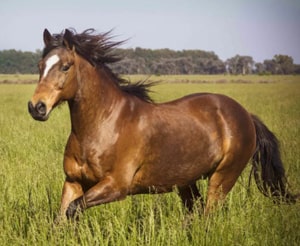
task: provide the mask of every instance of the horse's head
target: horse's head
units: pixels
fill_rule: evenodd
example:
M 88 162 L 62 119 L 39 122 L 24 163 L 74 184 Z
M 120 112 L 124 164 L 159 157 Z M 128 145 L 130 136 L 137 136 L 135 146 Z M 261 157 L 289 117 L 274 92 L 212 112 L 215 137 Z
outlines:
M 48 48 L 48 53 L 43 57 L 39 63 L 39 75 L 40 73 L 39 81 L 31 100 L 28 103 L 28 109 L 32 117 L 37 120 L 43 121 L 47 120 L 52 109 L 60 103 L 64 101 L 72 99 L 77 91 L 76 72 L 74 64 L 75 60 L 75 50 L 73 50 L 71 40 L 71 34 L 67 29 L 62 38 L 62 45 L 53 46 L 54 37 L 45 29 L 44 34 L 45 51 Z

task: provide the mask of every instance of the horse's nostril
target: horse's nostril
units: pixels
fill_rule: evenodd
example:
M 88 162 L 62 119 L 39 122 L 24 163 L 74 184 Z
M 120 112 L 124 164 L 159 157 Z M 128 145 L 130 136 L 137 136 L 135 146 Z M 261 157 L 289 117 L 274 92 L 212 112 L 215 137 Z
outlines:
M 40 101 L 36 104 L 36 105 L 35 107 L 37 112 L 42 116 L 45 116 L 46 114 L 46 107 L 45 103 L 44 103 Z
M 32 113 L 33 109 L 34 109 L 34 107 L 31 101 L 29 101 L 28 104 L 28 109 L 29 113 Z

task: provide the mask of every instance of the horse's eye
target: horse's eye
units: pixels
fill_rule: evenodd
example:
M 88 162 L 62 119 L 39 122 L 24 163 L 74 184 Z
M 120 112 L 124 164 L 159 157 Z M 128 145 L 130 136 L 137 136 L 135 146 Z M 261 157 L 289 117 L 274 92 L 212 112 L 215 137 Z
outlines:
M 61 69 L 61 71 L 65 72 L 69 70 L 70 66 L 71 65 L 63 65 Z

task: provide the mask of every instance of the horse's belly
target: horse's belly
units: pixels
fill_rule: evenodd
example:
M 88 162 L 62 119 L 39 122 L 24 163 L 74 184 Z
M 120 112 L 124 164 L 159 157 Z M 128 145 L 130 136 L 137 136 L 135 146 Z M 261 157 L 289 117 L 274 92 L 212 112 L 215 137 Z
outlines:
M 192 183 L 201 178 L 206 176 L 211 173 L 223 157 L 221 149 L 217 144 L 212 143 L 208 144 L 198 141 L 198 145 L 192 145 L 192 146 L 180 144 L 178 146 L 173 144 L 167 148 L 163 146 L 153 158 L 142 165 L 135 175 L 131 187 L 131 193 L 145 193 L 154 192 L 158 193 L 171 191 L 176 186 L 184 186 Z

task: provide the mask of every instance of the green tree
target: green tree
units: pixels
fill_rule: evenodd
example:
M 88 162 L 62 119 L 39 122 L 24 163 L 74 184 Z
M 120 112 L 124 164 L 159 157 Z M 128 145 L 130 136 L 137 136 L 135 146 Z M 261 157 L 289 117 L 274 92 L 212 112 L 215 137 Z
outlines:
M 227 69 L 228 72 L 232 74 L 251 74 L 253 70 L 253 68 L 254 62 L 252 57 L 250 56 L 243 56 L 237 55 L 233 57 L 228 59 L 227 59 L 226 63 Z
M 35 53 L 31 52 L 27 52 L 17 51 L 13 49 L 9 50 L 6 50 L 0 51 L 0 73 L 8 74 L 9 73 L 13 74 L 16 73 L 38 73 L 37 64 L 40 58 L 40 51 L 36 51 Z
M 275 55 L 273 59 L 273 60 L 276 65 L 276 73 L 279 74 L 292 74 L 294 71 L 294 67 L 293 58 L 287 55 Z

